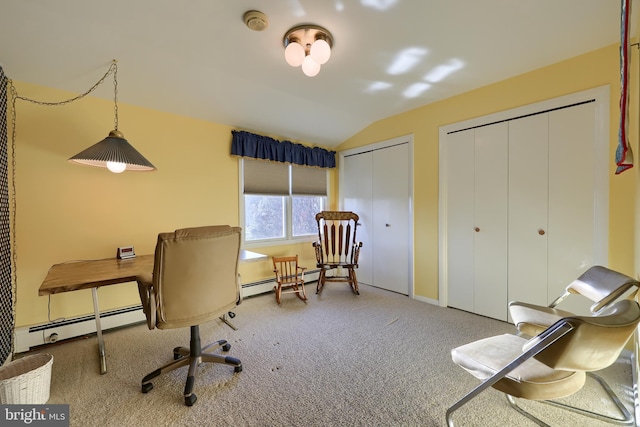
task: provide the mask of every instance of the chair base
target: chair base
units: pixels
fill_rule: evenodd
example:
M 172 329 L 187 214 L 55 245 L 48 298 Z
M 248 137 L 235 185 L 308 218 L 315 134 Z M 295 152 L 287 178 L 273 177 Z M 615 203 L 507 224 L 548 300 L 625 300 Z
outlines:
M 624 405 L 613 391 L 605 380 L 592 372 L 587 372 L 587 375 L 591 377 L 597 381 L 606 393 L 610 401 L 615 405 L 622 417 L 622 418 L 613 417 L 554 401 L 550 400 L 540 402 L 557 407 L 592 418 L 602 421 L 619 425 L 634 425 L 635 420 L 633 416 Z M 540 426 L 546 427 L 550 426 L 523 409 L 518 405 L 516 400 L 513 396 L 505 395 L 511 407 L 524 416 L 528 418 Z
M 354 268 L 346 267 L 348 271 L 348 276 L 335 276 L 327 277 L 326 274 L 327 269 L 321 268 L 316 290 L 316 294 L 319 294 L 322 290 L 326 282 L 344 282 L 349 284 L 353 292 L 357 295 L 359 295 L 359 290 L 358 283 L 356 275 Z
M 293 284 L 291 285 L 278 285 L 274 286 L 274 291 L 276 298 L 277 303 L 280 305 L 281 303 L 281 298 L 282 294 L 295 293 L 298 298 L 307 303 L 308 298 L 307 298 L 305 289 L 303 284 Z
M 198 364 L 207 362 L 224 364 L 234 366 L 234 372 L 242 372 L 242 364 L 240 360 L 236 358 L 219 354 L 205 353 L 206 350 L 221 348 L 222 351 L 228 351 L 232 346 L 225 340 L 220 340 L 201 348 L 200 339 L 199 326 L 191 326 L 190 348 L 179 347 L 173 348 L 173 353 L 174 361 L 169 363 L 145 376 L 142 380 L 142 384 L 141 389 L 143 393 L 147 393 L 153 389 L 152 379 L 161 375 L 172 371 L 183 366 L 189 366 L 188 374 L 184 391 L 184 395 L 185 405 L 192 406 L 198 398 L 193 392 Z

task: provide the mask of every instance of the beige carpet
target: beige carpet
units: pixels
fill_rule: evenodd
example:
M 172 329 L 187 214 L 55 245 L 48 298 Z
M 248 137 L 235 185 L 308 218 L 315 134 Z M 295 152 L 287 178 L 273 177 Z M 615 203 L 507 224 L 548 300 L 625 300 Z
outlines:
M 243 372 L 234 374 L 232 366 L 201 364 L 194 390 L 199 399 L 193 407 L 186 407 L 182 395 L 187 368 L 182 368 L 155 380 L 153 390 L 147 394 L 140 393 L 140 382 L 143 376 L 171 360 L 173 346 L 188 345 L 189 330 L 149 331 L 144 324 L 105 332 L 108 374 L 100 376 L 95 337 L 60 343 L 36 351 L 54 354 L 50 403 L 69 403 L 72 426 L 438 426 L 444 426 L 446 408 L 474 387 L 478 381 L 451 362 L 450 348 L 487 336 L 514 331 L 513 325 L 452 309 L 438 307 L 361 284 L 361 296 L 355 296 L 344 284 L 328 284 L 320 296 L 314 294 L 314 286 L 308 285 L 309 303 L 305 304 L 293 295 L 285 295 L 282 306 L 277 306 L 273 293 L 246 299 L 235 311 L 237 332 L 217 320 L 201 328 L 203 343 L 226 338 L 233 346 L 228 354 L 243 360 Z M 457 412 L 454 418 L 458 426 L 530 426 L 534 424 L 508 407 L 503 395 L 491 388 Z M 550 424 L 560 426 L 596 426 L 605 424 L 538 403 L 525 405 Z M 622 357 L 605 375 L 630 406 L 632 393 L 630 360 Z M 598 387 L 590 379 L 584 389 L 571 400 L 594 410 L 607 410 Z

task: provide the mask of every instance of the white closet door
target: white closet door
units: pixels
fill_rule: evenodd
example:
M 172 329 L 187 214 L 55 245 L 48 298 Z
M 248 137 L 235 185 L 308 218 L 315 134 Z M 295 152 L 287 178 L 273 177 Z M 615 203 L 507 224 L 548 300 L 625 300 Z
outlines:
M 474 312 L 486 316 L 507 321 L 507 248 L 508 182 L 508 124 L 504 122 L 475 129 L 475 179 L 474 220 L 475 224 L 474 253 L 475 290 L 474 295 Z
M 595 179 L 595 106 L 593 102 L 555 111 L 549 113 L 549 252 L 549 298 L 552 299 L 560 295 L 568 284 L 595 263 L 595 211 L 598 207 L 596 203 L 594 187 Z M 588 302 L 579 297 L 570 298 L 561 304 L 566 310 L 587 314 Z
M 371 236 L 373 205 L 372 181 L 373 177 L 372 164 L 372 153 L 361 154 L 343 157 L 344 165 L 343 171 L 345 184 L 343 188 L 343 205 L 345 210 L 354 212 L 359 215 L 359 224 L 357 230 L 357 239 L 363 243 L 359 259 L 359 267 L 355 273 L 359 282 L 371 285 L 373 284 L 373 243 Z
M 443 127 L 440 131 L 440 196 L 442 223 L 440 241 L 440 289 L 448 305 L 506 321 L 508 300 L 516 300 L 545 306 L 564 292 L 567 285 L 594 264 L 606 265 L 608 238 L 608 171 L 609 87 L 603 87 Z M 590 303 L 586 298 L 571 295 L 560 307 L 572 312 L 587 314 Z M 471 251 L 465 233 L 471 217 L 474 230 Z M 472 140 L 475 145 L 472 153 L 468 148 Z M 503 124 L 509 129 L 505 136 Z
M 509 201 L 508 232 L 508 300 L 526 302 L 543 306 L 548 304 L 547 289 L 548 186 L 548 165 L 549 161 L 548 144 L 548 114 L 545 113 L 509 121 Z
M 447 136 L 447 169 L 446 184 L 447 208 L 446 247 L 448 295 L 447 305 L 470 312 L 474 311 L 474 191 L 474 130 L 468 130 L 453 133 Z
M 409 232 L 410 227 L 409 202 L 409 148 L 407 143 L 373 151 L 373 210 L 374 214 L 373 233 L 374 239 L 373 262 L 373 276 L 375 286 L 407 295 L 409 291 L 409 256 L 411 249 L 408 243 L 410 239 Z

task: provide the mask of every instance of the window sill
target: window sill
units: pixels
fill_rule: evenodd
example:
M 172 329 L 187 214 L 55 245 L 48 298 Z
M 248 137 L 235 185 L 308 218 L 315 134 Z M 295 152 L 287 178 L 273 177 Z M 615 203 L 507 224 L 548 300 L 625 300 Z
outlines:
M 307 243 L 309 244 L 317 240 L 317 236 L 306 236 L 302 237 L 293 239 L 271 240 L 267 240 L 256 242 L 243 242 L 242 247 L 244 249 L 249 249 L 265 247 L 273 247 L 289 245 L 302 244 Z

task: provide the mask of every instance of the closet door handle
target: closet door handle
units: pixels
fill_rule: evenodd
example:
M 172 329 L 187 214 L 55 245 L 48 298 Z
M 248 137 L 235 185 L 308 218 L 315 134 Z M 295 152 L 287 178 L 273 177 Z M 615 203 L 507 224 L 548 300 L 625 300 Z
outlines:
M 386 227 L 390 227 L 390 224 L 386 223 L 385 226 Z
M 543 235 L 545 234 L 545 230 L 541 229 L 539 229 L 538 232 L 538 234 L 542 236 Z
M 474 230 L 475 232 L 479 232 L 480 230 L 480 228 L 479 227 L 475 227 Z

